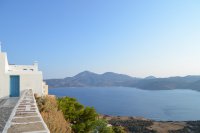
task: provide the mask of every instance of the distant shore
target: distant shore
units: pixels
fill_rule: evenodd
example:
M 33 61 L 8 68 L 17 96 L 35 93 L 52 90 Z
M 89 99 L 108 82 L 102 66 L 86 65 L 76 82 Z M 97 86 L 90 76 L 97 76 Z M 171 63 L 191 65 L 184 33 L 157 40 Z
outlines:
M 128 120 L 132 119 L 139 120 L 146 120 L 146 121 L 150 120 L 143 117 L 127 116 L 114 116 L 102 114 L 100 114 L 100 118 L 103 118 L 107 120 L 115 119 L 120 120 Z
M 113 122 L 116 127 L 115 123 L 116 124 L 121 126 L 125 126 L 125 128 L 129 128 L 131 129 L 138 128 L 138 124 L 139 125 L 146 130 L 150 131 L 149 132 L 153 131 L 165 133 L 171 132 L 174 133 L 180 133 L 185 132 L 183 133 L 188 133 L 191 131 L 197 132 L 200 131 L 200 121 L 158 121 L 147 119 L 143 117 L 121 116 L 99 115 L 101 116 L 99 117 L 106 119 L 112 126 Z M 145 124 L 140 124 L 143 123 Z

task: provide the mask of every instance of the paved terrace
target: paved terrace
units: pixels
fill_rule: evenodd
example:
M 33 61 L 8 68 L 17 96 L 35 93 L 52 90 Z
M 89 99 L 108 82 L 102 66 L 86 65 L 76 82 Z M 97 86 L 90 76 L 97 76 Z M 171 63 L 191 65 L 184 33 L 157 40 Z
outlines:
M 50 133 L 50 132 L 43 120 L 38 109 L 34 96 L 32 90 L 28 90 L 24 92 L 21 97 L 14 109 L 9 119 L 6 124 L 5 129 L 4 127 L 3 133 Z
M 0 133 L 2 133 L 3 130 L 12 112 L 12 111 L 16 105 L 19 99 L 20 98 L 7 98 L 3 99 L 0 99 Z

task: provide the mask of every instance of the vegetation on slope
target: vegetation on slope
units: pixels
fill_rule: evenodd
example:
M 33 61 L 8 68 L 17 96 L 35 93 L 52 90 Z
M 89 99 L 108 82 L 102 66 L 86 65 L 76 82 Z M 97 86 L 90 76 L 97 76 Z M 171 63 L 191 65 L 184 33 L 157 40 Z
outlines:
M 122 127 L 115 126 L 108 126 L 108 122 L 106 120 L 99 118 L 99 116 L 93 107 L 85 107 L 79 103 L 76 99 L 67 97 L 60 98 L 56 99 L 55 97 L 47 96 L 44 97 L 36 97 L 36 100 L 40 111 L 43 118 L 49 129 L 52 133 L 125 133 L 125 132 Z
M 36 99 L 38 106 L 40 112 L 42 116 L 50 131 L 50 132 L 55 133 L 71 133 L 71 129 L 70 124 L 68 121 L 66 121 L 62 112 L 63 111 L 58 110 L 58 106 L 57 101 L 55 97 L 46 96 L 44 97 L 36 97 Z
M 108 133 L 113 133 L 113 132 L 112 128 L 107 126 L 108 125 L 107 121 L 98 118 L 98 115 L 94 108 L 90 107 L 85 107 L 79 103 L 76 99 L 67 97 L 62 97 L 64 98 L 58 98 L 58 102 L 59 108 L 64 114 L 65 119 L 69 121 L 72 125 L 72 128 L 75 133 L 87 133 L 91 132 Z

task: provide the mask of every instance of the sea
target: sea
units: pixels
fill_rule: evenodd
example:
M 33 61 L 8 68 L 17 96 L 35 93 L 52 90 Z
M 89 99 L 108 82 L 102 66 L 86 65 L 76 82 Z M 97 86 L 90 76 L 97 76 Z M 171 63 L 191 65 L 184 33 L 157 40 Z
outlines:
M 161 121 L 187 121 L 200 120 L 200 92 L 188 89 L 164 90 L 158 90 L 154 91 L 150 90 L 144 90 L 135 88 L 123 87 L 79 87 L 81 88 L 75 87 L 69 88 L 57 88 L 49 89 L 49 94 L 54 95 L 58 97 L 62 97 L 66 96 L 75 98 L 82 104 L 86 106 L 94 107 L 98 113 L 107 115 L 118 116 L 131 116 L 142 117 L 154 120 Z

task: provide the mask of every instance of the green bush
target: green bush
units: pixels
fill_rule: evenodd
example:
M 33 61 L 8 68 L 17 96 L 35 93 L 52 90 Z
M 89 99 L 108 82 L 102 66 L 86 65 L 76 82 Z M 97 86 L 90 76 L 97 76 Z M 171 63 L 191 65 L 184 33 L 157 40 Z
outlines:
M 93 133 L 114 133 L 112 127 L 108 127 L 108 122 L 106 120 L 100 119 L 98 121 L 97 119 L 94 123 L 93 128 Z
M 62 97 L 64 98 L 58 98 L 58 107 L 63 113 L 66 120 L 70 121 L 71 125 L 72 123 L 72 128 L 75 133 L 85 133 L 89 132 L 93 130 L 94 124 L 97 119 L 98 115 L 95 110 L 95 109 L 90 107 L 86 107 L 86 108 L 78 102 L 77 101 L 76 99 L 67 97 Z
M 115 133 L 126 133 L 125 129 L 123 128 L 125 127 L 119 126 L 113 126 L 112 128 L 114 132 Z

